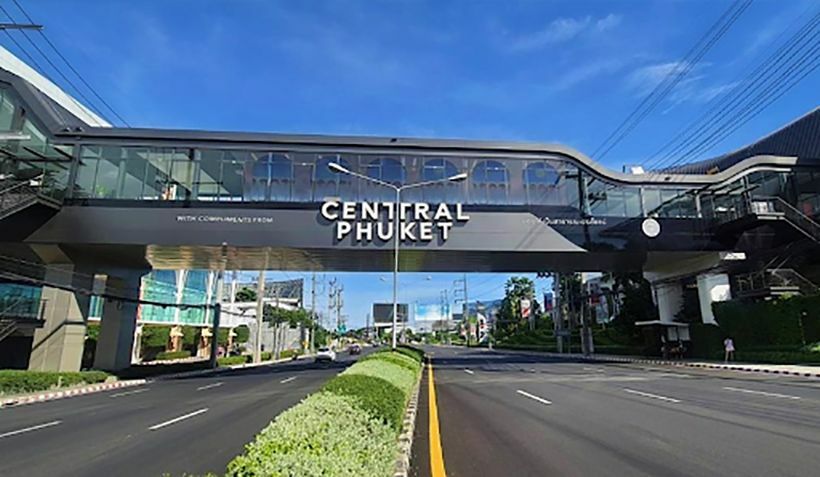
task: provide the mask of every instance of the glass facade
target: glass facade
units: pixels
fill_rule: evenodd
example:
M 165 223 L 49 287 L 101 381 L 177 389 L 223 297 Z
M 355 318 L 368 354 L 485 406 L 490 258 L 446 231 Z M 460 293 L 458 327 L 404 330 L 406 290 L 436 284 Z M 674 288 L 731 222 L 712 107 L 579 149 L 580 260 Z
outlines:
M 41 193 L 61 200 L 66 194 L 73 157 L 72 147 L 54 144 L 45 132 L 45 128 L 40 127 L 16 95 L 11 89 L 0 86 L 0 133 L 20 134 L 21 138 L 0 140 L 0 176 L 26 180 L 36 178 L 42 182 Z
M 724 189 L 736 186 L 729 184 L 700 191 L 675 185 L 633 186 L 612 183 L 583 171 L 571 161 L 559 158 L 529 159 L 395 155 L 341 154 L 104 146 L 82 146 L 73 192 L 74 198 L 236 202 L 280 202 L 313 203 L 334 197 L 344 200 L 393 201 L 392 189 L 328 170 L 328 164 L 335 162 L 350 170 L 396 185 L 437 180 L 466 171 L 469 179 L 461 183 L 442 183 L 406 190 L 403 200 L 508 206 L 527 205 L 560 207 L 592 216 L 685 218 L 708 217 L 710 213 L 731 207 L 732 193 Z M 781 195 L 810 215 L 816 215 L 820 209 L 820 172 L 798 171 L 788 173 L 756 172 L 737 180 L 742 183 L 741 190 L 759 195 Z

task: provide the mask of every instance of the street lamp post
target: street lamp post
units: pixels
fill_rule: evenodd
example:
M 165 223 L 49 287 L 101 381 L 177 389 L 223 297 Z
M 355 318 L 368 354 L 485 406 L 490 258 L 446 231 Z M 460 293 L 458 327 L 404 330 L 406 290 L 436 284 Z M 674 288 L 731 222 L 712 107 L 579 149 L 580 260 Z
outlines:
M 351 171 L 338 163 L 330 162 L 327 167 L 333 172 L 345 174 L 390 188 L 396 192 L 395 201 L 393 235 L 394 255 L 393 280 L 392 325 L 392 349 L 395 350 L 397 345 L 397 318 L 398 310 L 397 295 L 399 260 L 399 238 L 401 199 L 401 193 L 403 190 L 441 183 L 464 181 L 467 177 L 467 173 L 461 173 L 448 177 L 436 180 L 425 181 L 411 184 L 407 184 L 400 186 Z

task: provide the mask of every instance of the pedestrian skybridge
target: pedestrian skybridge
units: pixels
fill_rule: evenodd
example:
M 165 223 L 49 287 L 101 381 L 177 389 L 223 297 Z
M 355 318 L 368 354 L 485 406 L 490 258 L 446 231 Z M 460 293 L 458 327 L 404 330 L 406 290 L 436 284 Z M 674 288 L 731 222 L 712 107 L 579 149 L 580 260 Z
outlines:
M 399 211 L 403 270 L 439 271 L 512 271 L 638 269 L 666 255 L 746 249 L 799 237 L 812 238 L 813 218 L 820 210 L 820 160 L 816 149 L 817 110 L 748 148 L 703 163 L 634 175 L 607 170 L 578 151 L 558 145 L 474 141 L 211 132 L 111 127 L 88 110 L 57 95 L 33 75 L 18 70 L 0 72 L 0 123 L 7 139 L 0 141 L 0 252 L 43 262 L 58 256 L 78 262 L 128 268 L 177 268 L 390 270 L 396 192 L 390 187 L 331 170 L 329 164 L 397 187 L 432 180 L 435 184 L 405 189 Z M 757 229 L 765 212 L 779 212 L 789 227 Z M 772 210 L 755 209 L 760 197 L 769 197 Z M 442 179 L 463 173 L 467 180 L 441 183 Z M 798 139 L 814 130 L 812 141 Z

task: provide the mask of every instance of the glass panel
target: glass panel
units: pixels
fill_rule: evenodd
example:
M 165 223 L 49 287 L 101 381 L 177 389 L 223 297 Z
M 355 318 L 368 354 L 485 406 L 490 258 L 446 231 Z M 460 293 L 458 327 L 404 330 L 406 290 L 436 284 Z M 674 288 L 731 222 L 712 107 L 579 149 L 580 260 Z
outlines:
M 443 182 L 422 187 L 419 192 L 422 200 L 430 203 L 451 202 L 458 202 L 463 185 L 462 183 Z M 421 181 L 433 181 L 442 180 L 458 174 L 458 169 L 450 160 L 440 159 L 429 159 L 424 161 L 421 172 Z
M 507 204 L 509 176 L 506 168 L 503 163 L 493 160 L 484 160 L 476 163 L 472 171 L 471 179 L 472 185 L 471 198 L 474 203 L 499 204 Z
M 332 197 L 337 197 L 343 200 L 355 200 L 356 195 L 353 186 L 351 176 L 341 173 L 334 173 L 328 168 L 328 164 L 332 163 L 337 163 L 346 169 L 353 171 L 351 161 L 346 158 L 335 155 L 319 155 L 314 169 L 313 186 L 314 190 L 313 197 L 315 201 L 323 201 L 327 198 Z
M 9 91 L 4 89 L 0 89 L 0 130 L 5 131 L 11 131 L 15 113 L 15 103 L 13 100 Z

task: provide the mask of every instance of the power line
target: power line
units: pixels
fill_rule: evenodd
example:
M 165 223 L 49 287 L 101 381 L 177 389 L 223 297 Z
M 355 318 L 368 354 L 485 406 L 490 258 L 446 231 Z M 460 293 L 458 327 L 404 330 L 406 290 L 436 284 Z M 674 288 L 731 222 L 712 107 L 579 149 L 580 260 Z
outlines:
M 712 101 L 713 105 L 710 109 L 690 124 L 687 128 L 665 144 L 653 155 L 654 161 L 646 167 L 658 174 L 663 172 L 661 168 L 667 169 L 685 160 L 690 154 L 685 154 L 673 161 L 676 155 L 685 151 L 689 153 L 692 149 L 687 150 L 694 142 L 713 131 L 709 137 L 714 138 L 716 132 L 727 129 L 727 125 L 735 122 L 737 118 L 735 111 L 740 108 L 747 112 L 753 103 L 745 102 L 760 89 L 765 87 L 764 93 L 769 91 L 778 84 L 777 80 L 771 81 L 766 88 L 766 83 L 774 77 L 780 69 L 792 72 L 797 62 L 788 67 L 784 66 L 806 45 L 799 46 L 816 26 L 820 20 L 820 13 L 818 13 L 799 29 L 771 55 L 762 62 L 744 78 L 738 81 L 729 93 Z M 792 30 L 790 25 L 786 31 Z M 660 155 L 668 150 L 666 154 Z
M 56 47 L 48 38 L 42 30 L 38 30 L 40 35 L 69 68 L 91 92 L 106 108 L 124 124 L 128 127 L 131 125 L 109 105 L 85 79 L 60 51 Z M 23 8 L 17 0 L 11 0 L 23 14 L 30 23 L 34 23 L 33 19 L 28 14 Z
M 78 95 L 92 108 L 93 104 L 82 92 L 51 60 L 31 38 L 26 30 L 22 30 L 21 32 L 26 39 L 31 45 L 66 83 L 71 86 Z M 15 22 L 13 18 L 1 4 L 0 9 L 12 22 Z M 69 95 L 78 107 L 83 107 L 83 105 Z M 99 111 L 97 112 L 107 121 L 109 120 Z
M 679 62 L 668 72 L 664 78 L 618 126 L 593 153 L 593 157 L 600 160 L 642 122 L 671 92 L 713 46 L 719 41 L 751 4 L 753 0 L 736 0 L 718 19 L 685 55 L 683 60 Z

